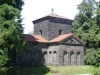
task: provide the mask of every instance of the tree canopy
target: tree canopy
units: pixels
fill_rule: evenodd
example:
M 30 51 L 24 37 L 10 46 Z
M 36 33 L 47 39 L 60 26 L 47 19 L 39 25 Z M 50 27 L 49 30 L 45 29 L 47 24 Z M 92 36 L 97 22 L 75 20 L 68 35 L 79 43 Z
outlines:
M 24 41 L 23 37 L 22 33 L 23 35 L 23 28 L 21 23 L 22 21 L 21 17 L 21 13 L 22 7 L 24 3 L 22 0 L 0 0 L 0 57 L 1 59 L 2 57 L 2 61 L 0 58 L 0 67 L 1 66 L 5 64 L 4 61 L 5 60 L 7 60 L 7 56 L 8 50 L 13 50 L 17 51 L 22 50 L 23 46 L 25 45 L 25 41 Z
M 85 42 L 86 46 L 85 60 L 86 64 L 92 65 L 92 66 L 96 67 L 100 67 L 100 2 L 99 2 L 96 0 L 83 0 L 81 4 L 79 6 L 78 4 L 78 9 L 79 11 L 75 18 L 72 26 L 72 30 L 74 34 L 75 34 L 81 39 Z M 96 69 L 95 73 L 96 75 L 100 75 L 100 70 L 98 69 Z
M 99 22 L 100 18 L 99 20 L 100 16 L 99 18 L 100 14 L 100 11 L 99 2 L 97 2 L 94 0 L 83 0 L 81 4 L 77 6 L 79 7 L 78 8 L 79 12 L 76 16 L 73 23 L 73 32 L 81 39 L 86 43 L 86 47 L 89 48 L 98 48 L 100 45 L 100 22 L 99 24 L 100 20 Z

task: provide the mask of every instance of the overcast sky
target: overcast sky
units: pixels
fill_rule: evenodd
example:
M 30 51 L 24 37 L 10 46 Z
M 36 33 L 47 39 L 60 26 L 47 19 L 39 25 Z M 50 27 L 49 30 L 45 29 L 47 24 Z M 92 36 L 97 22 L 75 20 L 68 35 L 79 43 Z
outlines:
M 24 27 L 24 32 L 25 34 L 30 32 L 33 31 L 33 26 L 32 21 L 47 15 L 50 14 L 51 14 L 51 8 L 55 9 L 54 10 L 54 13 L 68 18 L 70 19 L 74 19 L 74 18 L 78 11 L 77 10 L 77 5 L 78 5 L 83 1 L 81 0 L 24 0 L 25 4 L 23 7 L 22 13 L 21 13 L 23 18 L 24 18 L 23 22 L 25 29 Z

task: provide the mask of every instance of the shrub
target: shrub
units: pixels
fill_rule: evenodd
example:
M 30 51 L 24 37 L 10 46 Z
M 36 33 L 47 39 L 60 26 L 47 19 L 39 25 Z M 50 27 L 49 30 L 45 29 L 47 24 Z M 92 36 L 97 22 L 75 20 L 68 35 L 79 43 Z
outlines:
M 0 68 L 0 75 L 6 75 L 7 73 L 7 71 L 8 69 L 4 67 L 2 68 Z
M 97 55 L 97 50 L 96 50 L 93 48 L 89 49 L 87 49 L 86 52 L 84 59 L 85 59 L 85 63 L 88 65 L 95 65 L 96 60 L 95 57 L 96 53 Z
M 93 66 L 97 67 L 100 67 L 100 48 L 98 48 L 98 50 L 96 54 L 95 55 L 95 65 Z
M 95 75 L 100 75 L 100 67 L 93 67 L 93 69 L 92 74 Z

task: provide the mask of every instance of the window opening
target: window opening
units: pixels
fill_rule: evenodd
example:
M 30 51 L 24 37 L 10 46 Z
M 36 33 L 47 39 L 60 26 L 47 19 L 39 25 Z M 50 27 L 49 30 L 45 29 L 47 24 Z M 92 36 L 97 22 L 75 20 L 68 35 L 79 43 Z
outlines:
M 42 30 L 39 30 L 41 35 L 42 35 Z
M 61 28 L 59 31 L 59 35 L 60 35 L 64 32 L 63 31 Z

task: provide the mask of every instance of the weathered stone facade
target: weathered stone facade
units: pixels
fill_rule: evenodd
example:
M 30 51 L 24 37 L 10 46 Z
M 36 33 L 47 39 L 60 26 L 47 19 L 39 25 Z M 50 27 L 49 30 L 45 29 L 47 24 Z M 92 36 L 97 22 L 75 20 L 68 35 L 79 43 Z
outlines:
M 35 44 L 34 46 L 34 43 L 30 43 L 30 44 L 26 49 L 25 54 L 24 52 L 24 57 L 22 59 L 24 60 L 24 64 L 39 65 L 44 65 L 42 64 L 47 65 L 84 65 L 84 47 L 81 43 L 77 42 L 76 44 L 70 43 L 72 44 L 68 44 L 69 40 L 66 44 L 66 42 L 56 43 L 51 43 L 47 44 L 39 43 L 37 45 Z
M 61 34 L 66 34 L 71 32 L 71 25 L 59 23 L 51 22 L 49 20 L 45 20 L 47 21 L 40 22 L 34 25 L 34 34 L 37 35 L 41 35 L 41 32 L 39 31 L 42 31 L 42 36 L 47 40 L 51 40 L 59 36 L 60 34 L 60 30 L 61 32 Z
M 25 53 L 24 53 L 22 58 L 20 58 L 20 61 L 22 62 L 17 61 L 18 63 L 28 65 L 60 65 L 58 66 L 63 65 L 84 65 L 84 43 L 73 34 L 69 34 L 71 33 L 71 28 L 72 20 L 66 19 L 54 14 L 52 14 L 47 16 L 34 21 L 33 20 L 34 26 L 34 33 L 33 38 L 32 38 L 25 38 L 29 43 L 28 47 L 25 48 Z M 42 36 L 42 37 L 47 40 L 43 42 L 43 39 L 41 43 L 41 38 L 39 37 L 34 37 L 34 35 L 36 35 Z M 29 39 L 30 39 L 28 41 L 27 39 Z

